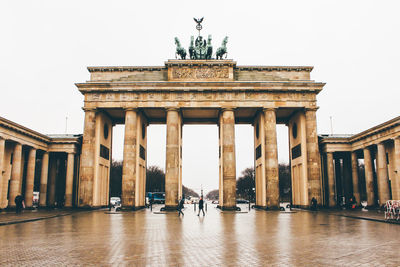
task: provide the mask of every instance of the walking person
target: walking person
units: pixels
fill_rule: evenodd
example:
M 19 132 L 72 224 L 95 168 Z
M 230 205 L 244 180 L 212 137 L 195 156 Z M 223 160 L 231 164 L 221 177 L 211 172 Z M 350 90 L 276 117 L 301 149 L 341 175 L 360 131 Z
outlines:
M 181 213 L 183 217 L 184 216 L 184 212 L 183 214 L 182 210 L 184 207 L 184 198 L 183 195 L 180 201 L 179 200 L 178 209 L 178 215 L 179 217 Z
M 200 214 L 200 210 L 201 211 L 203 212 L 203 216 L 205 216 L 205 213 L 203 207 L 204 209 L 204 203 L 203 198 L 201 195 L 199 202 L 199 211 L 197 216 L 201 215 Z
M 14 200 L 16 205 L 16 212 L 17 214 L 22 212 L 22 210 L 24 207 L 25 206 L 23 197 L 21 195 L 17 195 Z

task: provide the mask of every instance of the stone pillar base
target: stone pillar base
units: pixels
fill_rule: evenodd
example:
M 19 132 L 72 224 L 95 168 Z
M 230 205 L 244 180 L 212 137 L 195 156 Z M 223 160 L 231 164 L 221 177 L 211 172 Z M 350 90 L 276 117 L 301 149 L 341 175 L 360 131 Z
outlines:
M 143 206 L 122 206 L 121 209 L 121 211 L 135 211 L 140 210 L 146 208 Z
M 171 205 L 166 206 L 168 205 L 164 206 L 162 209 L 165 211 L 177 211 L 178 207 L 176 204 L 176 206 L 174 205 L 171 206 Z
M 264 206 L 255 205 L 254 208 L 261 210 L 268 210 L 266 211 L 270 210 L 268 211 L 276 210 L 280 210 L 280 207 L 275 207 L 277 206 L 272 207 Z
M 240 210 L 240 207 L 235 206 L 231 207 L 221 206 L 219 205 L 216 207 L 224 211 L 236 211 Z

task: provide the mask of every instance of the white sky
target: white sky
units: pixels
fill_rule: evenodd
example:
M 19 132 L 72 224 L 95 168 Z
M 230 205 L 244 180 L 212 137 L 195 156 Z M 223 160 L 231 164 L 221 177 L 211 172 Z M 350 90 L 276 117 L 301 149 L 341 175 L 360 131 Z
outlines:
M 83 98 L 73 83 L 89 80 L 87 66 L 162 65 L 168 59 L 174 57 L 175 48 L 173 39 L 176 35 L 187 48 L 191 36 L 196 34 L 193 17 L 204 17 L 202 36 L 212 34 L 214 47 L 219 46 L 224 36 L 229 35 L 228 57 L 237 61 L 238 65 L 313 65 L 312 79 L 328 83 L 318 97 L 319 110 L 317 114 L 319 133 L 330 133 L 329 116 L 333 117 L 334 133 L 356 133 L 400 115 L 399 110 L 400 36 L 400 1 L 202 1 L 12 1 L 2 0 L 0 4 L 0 115 L 6 118 L 43 133 L 65 133 L 65 117 L 68 116 L 68 133 L 82 133 L 84 115 L 82 110 Z M 218 187 L 217 126 L 185 126 L 183 135 L 184 173 L 183 184 L 199 190 L 201 183 L 207 191 Z M 253 163 L 253 129 L 249 126 L 237 126 L 236 130 L 237 142 L 237 174 Z M 150 126 L 149 130 L 148 165 L 165 166 L 165 126 Z M 278 127 L 279 159 L 282 163 L 288 161 L 286 127 Z M 115 137 L 113 157 L 122 159 L 123 127 L 118 126 L 114 131 Z

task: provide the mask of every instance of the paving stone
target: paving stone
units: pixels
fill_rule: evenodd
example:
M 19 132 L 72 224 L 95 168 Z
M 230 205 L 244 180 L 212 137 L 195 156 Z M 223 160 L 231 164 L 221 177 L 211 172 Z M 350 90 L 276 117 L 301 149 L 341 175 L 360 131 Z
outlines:
M 400 226 L 333 215 L 326 212 L 313 212 L 301 211 L 289 214 L 276 211 L 270 212 L 253 210 L 249 213 L 221 213 L 210 205 L 205 217 L 197 217 L 189 204 L 183 217 L 178 217 L 177 213 L 155 214 L 147 210 L 109 214 L 103 210 L 80 213 L 74 213 L 70 215 L 32 222 L 0 226 L 0 266 L 86 266 L 90 265 L 109 266 L 353 266 L 399 266 Z

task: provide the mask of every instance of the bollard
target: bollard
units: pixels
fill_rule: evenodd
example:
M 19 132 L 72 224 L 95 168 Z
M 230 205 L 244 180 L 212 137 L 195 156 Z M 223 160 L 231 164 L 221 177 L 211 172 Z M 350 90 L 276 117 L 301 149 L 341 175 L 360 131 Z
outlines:
M 196 211 L 196 203 L 194 203 L 194 211 Z
M 152 201 L 150 204 L 150 209 L 152 212 Z
M 206 213 L 207 211 L 207 202 L 205 205 Z
M 249 206 L 248 207 L 250 212 L 251 206 L 251 202 L 249 200 Z

